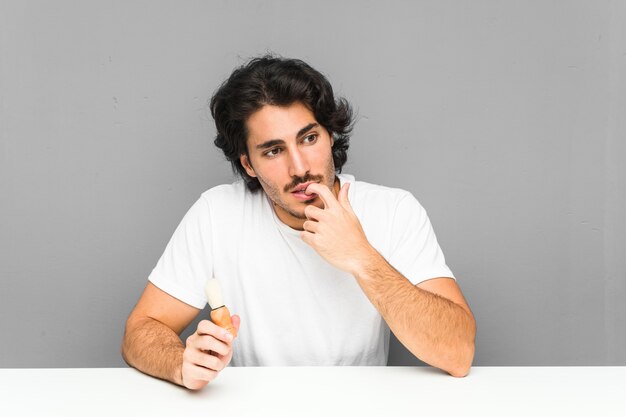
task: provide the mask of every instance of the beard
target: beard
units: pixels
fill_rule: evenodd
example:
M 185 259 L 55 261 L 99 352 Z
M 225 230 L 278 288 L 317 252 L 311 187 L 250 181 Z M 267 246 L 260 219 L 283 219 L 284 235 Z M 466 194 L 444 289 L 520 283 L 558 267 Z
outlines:
M 304 201 L 300 203 L 291 203 L 287 202 L 285 196 L 298 185 L 304 183 L 312 181 L 317 182 L 328 187 L 332 193 L 335 180 L 335 169 L 332 157 L 325 169 L 325 172 L 321 174 L 311 174 L 307 172 L 304 176 L 293 176 L 292 181 L 288 184 L 281 186 L 270 181 L 266 178 L 256 175 L 264 191 L 273 204 L 275 209 L 279 208 L 294 218 L 301 220 L 306 220 L 304 209 L 301 204 L 310 205 L 318 196 L 314 196 L 309 200 Z M 323 203 L 320 198 L 318 207 L 323 208 Z

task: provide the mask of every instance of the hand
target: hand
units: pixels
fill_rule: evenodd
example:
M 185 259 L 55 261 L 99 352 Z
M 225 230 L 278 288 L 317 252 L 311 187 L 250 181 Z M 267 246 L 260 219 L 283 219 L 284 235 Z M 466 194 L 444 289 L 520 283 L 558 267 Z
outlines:
M 203 387 L 216 378 L 220 371 L 222 370 L 229 364 L 232 357 L 232 348 L 233 336 L 227 331 L 208 320 L 201 320 L 198 325 L 196 332 L 186 339 L 186 346 L 183 355 L 182 372 L 181 370 L 182 385 L 193 390 L 197 390 Z M 238 332 L 240 324 L 240 317 L 233 314 L 232 319 L 233 324 Z
M 343 185 L 338 194 L 338 200 L 327 186 L 312 182 L 306 189 L 306 194 L 316 193 L 322 200 L 324 204 L 324 210 L 312 205 L 307 206 L 304 213 L 308 220 L 303 223 L 304 230 L 300 235 L 303 241 L 315 249 L 317 253 L 337 268 L 353 274 L 376 252 L 367 239 L 361 225 L 350 204 L 348 197 L 349 183 Z

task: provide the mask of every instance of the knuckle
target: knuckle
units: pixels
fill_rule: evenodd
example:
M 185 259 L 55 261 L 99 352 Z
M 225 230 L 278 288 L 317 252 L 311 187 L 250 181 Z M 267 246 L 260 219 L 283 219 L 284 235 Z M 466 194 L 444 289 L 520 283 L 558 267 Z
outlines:
M 218 372 L 222 371 L 224 368 L 225 367 L 223 362 L 218 358 L 214 356 L 212 357 L 213 359 L 211 369 Z
M 219 332 L 220 328 L 215 324 L 212 322 L 208 320 L 204 320 L 200 323 L 202 323 L 202 328 L 199 327 L 198 331 L 200 334 L 200 336 L 211 336 L 215 337 Z
M 209 351 L 205 351 L 201 356 L 198 361 L 198 365 L 200 365 L 204 368 L 210 370 L 214 370 L 218 371 L 221 370 L 220 365 L 220 361 L 218 357 L 213 354 L 209 353 Z
M 197 328 L 197 332 L 206 332 L 209 328 L 210 321 L 205 319 L 199 322 Z
M 197 350 L 187 349 L 183 354 L 183 362 L 188 364 L 189 366 L 193 366 L 198 363 L 200 359 L 199 354 Z
M 219 374 L 215 371 L 209 370 L 207 370 L 206 375 L 206 381 L 209 382 L 213 381 L 217 376 Z
M 222 355 L 226 355 L 228 353 L 229 347 L 224 344 L 218 341 L 215 341 L 215 342 L 211 344 L 211 348 L 210 349 Z

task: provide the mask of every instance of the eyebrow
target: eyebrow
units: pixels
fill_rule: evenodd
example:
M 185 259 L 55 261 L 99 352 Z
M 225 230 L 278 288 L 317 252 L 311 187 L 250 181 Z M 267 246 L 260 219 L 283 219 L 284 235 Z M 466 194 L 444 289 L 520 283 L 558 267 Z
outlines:
M 256 149 L 266 149 L 276 145 L 281 145 L 285 143 L 285 141 L 281 139 L 271 139 L 256 146 Z M 298 131 L 296 138 L 298 138 L 302 136 L 312 129 L 320 125 L 317 123 L 310 123 Z

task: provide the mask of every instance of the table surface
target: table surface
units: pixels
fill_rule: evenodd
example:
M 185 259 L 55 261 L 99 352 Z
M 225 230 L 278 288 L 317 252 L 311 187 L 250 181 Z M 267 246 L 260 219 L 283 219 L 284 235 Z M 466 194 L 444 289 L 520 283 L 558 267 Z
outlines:
M 202 391 L 191 391 L 127 368 L 39 369 L 0 369 L 0 416 L 95 416 L 131 415 L 170 416 L 325 416 L 329 415 L 366 416 L 447 416 L 476 415 L 626 416 L 626 367 L 474 367 L 466 378 L 454 378 L 436 369 L 425 367 L 228 367 Z

